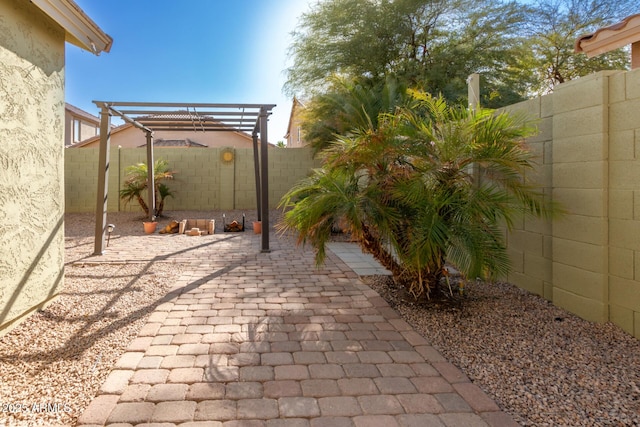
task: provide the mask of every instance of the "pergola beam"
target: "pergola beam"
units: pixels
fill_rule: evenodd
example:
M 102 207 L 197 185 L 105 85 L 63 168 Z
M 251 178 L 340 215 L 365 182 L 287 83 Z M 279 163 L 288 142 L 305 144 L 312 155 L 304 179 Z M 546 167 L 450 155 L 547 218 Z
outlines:
M 235 116 L 258 117 L 260 113 L 254 112 L 249 112 L 216 111 L 201 111 L 193 112 L 189 111 L 189 114 L 196 116 Z M 123 114 L 132 115 L 166 115 L 177 114 L 176 110 L 169 111 L 167 110 L 130 110 L 122 109 L 120 110 Z M 183 114 L 187 114 L 186 109 Z
M 225 104 L 203 103 L 163 103 L 115 102 L 93 101 L 101 110 L 101 114 L 98 192 L 96 204 L 96 219 L 94 255 L 100 255 L 104 252 L 106 232 L 110 136 L 110 119 L 112 115 L 118 116 L 128 123 L 145 132 L 147 141 L 148 194 L 149 216 L 150 220 L 155 220 L 154 156 L 153 149 L 153 130 L 190 131 L 194 130 L 237 132 L 252 132 L 254 151 L 258 220 L 262 221 L 261 252 L 269 252 L 269 225 L 268 144 L 268 117 L 276 104 Z M 196 112 L 195 108 L 220 109 L 220 111 L 200 111 Z M 115 107 L 134 107 L 117 110 Z M 185 108 L 184 112 L 175 110 L 177 108 Z M 258 133 L 260 138 L 258 157 Z M 161 110 L 168 107 L 173 110 Z M 145 107 L 154 108 L 146 111 Z M 154 119 L 153 115 L 161 116 Z

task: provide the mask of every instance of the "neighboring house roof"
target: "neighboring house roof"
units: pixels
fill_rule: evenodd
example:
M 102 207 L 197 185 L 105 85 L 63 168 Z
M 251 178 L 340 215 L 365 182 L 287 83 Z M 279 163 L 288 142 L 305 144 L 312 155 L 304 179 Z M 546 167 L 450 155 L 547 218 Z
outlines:
M 624 46 L 632 44 L 640 41 L 640 14 L 636 14 L 625 18 L 624 20 L 608 27 L 602 28 L 593 33 L 582 36 L 577 39 L 575 43 L 575 52 L 583 52 L 590 58 Z
M 154 139 L 153 143 L 154 147 L 184 147 L 191 148 L 189 147 L 204 148 L 208 148 L 208 146 L 203 144 L 198 143 L 187 138 L 186 139 L 174 140 Z M 146 143 L 138 146 L 139 147 L 146 147 Z
M 85 119 L 90 122 L 100 123 L 100 118 L 68 103 L 65 103 L 65 109 L 67 110 L 75 116 L 84 118 Z
M 113 43 L 113 39 L 101 29 L 98 26 L 73 0 L 31 0 L 31 2 L 39 8 L 62 27 L 65 31 L 65 41 L 98 55 L 102 52 L 109 52 Z

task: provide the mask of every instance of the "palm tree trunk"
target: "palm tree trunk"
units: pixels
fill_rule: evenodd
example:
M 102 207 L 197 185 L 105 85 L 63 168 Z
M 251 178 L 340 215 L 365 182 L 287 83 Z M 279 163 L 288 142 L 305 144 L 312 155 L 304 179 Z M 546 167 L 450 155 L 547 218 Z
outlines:
M 374 236 L 367 225 L 362 224 L 363 235 L 363 239 L 359 239 L 359 243 L 364 252 L 369 253 L 388 270 L 391 271 L 394 277 L 401 277 L 404 270 L 392 255 L 385 248 L 380 239 Z
M 149 209 L 143 198 L 139 195 L 137 195 L 137 200 L 141 207 L 145 213 L 146 216 L 150 215 L 149 214 Z

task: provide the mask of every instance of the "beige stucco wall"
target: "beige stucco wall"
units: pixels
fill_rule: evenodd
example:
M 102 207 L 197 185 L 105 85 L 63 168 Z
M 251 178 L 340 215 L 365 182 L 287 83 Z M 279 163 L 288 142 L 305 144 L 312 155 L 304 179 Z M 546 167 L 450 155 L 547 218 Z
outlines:
M 3 0 L 0 4 L 0 286 L 0 333 L 7 330 L 31 311 L 55 296 L 63 281 L 64 247 L 63 219 L 64 181 L 63 147 L 64 129 L 64 31 L 31 3 L 23 0 Z
M 153 136 L 156 139 L 173 140 L 182 140 L 187 139 L 211 147 L 222 147 L 253 148 L 253 143 L 251 136 L 242 133 L 234 132 L 213 132 L 191 131 L 154 131 Z M 146 143 L 146 134 L 142 131 L 131 126 L 125 126 L 112 133 L 110 140 L 111 142 L 111 147 L 136 148 Z M 78 148 L 95 148 L 99 147 L 99 137 L 89 143 Z

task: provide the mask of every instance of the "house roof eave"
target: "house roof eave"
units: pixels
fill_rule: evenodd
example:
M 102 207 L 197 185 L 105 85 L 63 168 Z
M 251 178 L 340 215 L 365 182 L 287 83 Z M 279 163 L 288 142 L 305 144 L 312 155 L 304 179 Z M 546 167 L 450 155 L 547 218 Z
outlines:
M 66 37 L 66 41 L 92 53 L 98 55 L 102 52 L 109 52 L 113 43 L 113 39 L 107 34 L 72 0 L 30 0 L 34 4 L 55 21 L 65 30 Z
M 575 43 L 575 51 L 584 53 L 590 58 L 637 42 L 640 38 L 640 14 L 636 14 L 627 17 L 622 21 L 608 27 L 602 28 L 593 33 L 579 37 Z

